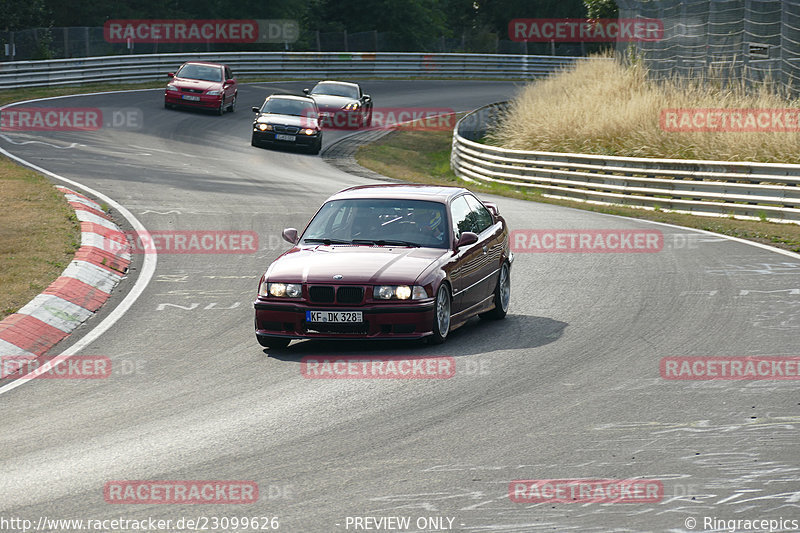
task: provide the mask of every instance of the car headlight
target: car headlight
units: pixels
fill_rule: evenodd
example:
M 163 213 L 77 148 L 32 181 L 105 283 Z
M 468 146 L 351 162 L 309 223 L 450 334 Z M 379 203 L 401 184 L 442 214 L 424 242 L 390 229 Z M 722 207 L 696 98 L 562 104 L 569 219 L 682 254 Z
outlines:
M 375 286 L 373 290 L 373 295 L 374 299 L 383 300 L 393 300 L 391 299 L 404 300 L 413 299 L 415 300 L 428 298 L 429 297 L 424 287 L 420 286 L 413 286 L 403 285 L 395 286 L 386 285 L 382 286 Z
M 308 135 L 312 135 L 316 132 L 315 131 L 314 129 L 307 128 L 301 130 L 301 133 Z
M 281 298 L 299 298 L 302 294 L 302 288 L 301 284 L 272 283 L 268 282 L 262 282 L 259 292 L 259 296 L 271 296 Z
M 353 102 L 346 104 L 343 109 L 346 110 L 355 110 L 359 109 L 361 104 L 358 102 Z
M 210 95 L 219 95 L 221 94 L 221 90 L 210 90 L 205 94 Z
M 263 123 L 259 123 L 257 124 L 257 128 L 261 131 L 270 131 L 273 129 L 272 125 Z
M 169 91 L 174 91 L 176 92 L 180 90 L 175 86 L 171 84 L 169 84 L 166 86 L 166 90 Z

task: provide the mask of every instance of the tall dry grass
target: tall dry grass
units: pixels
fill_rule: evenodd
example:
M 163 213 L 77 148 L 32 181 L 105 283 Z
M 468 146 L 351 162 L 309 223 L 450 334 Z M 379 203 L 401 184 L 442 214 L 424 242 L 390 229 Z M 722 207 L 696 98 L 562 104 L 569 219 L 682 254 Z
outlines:
M 662 110 L 680 108 L 800 108 L 800 101 L 783 97 L 776 86 L 767 82 L 749 90 L 739 81 L 723 84 L 698 79 L 655 81 L 649 78 L 642 64 L 623 65 L 609 58 L 605 61 L 582 60 L 569 69 L 528 85 L 513 101 L 510 109 L 488 136 L 489 142 L 512 149 L 627 156 L 800 163 L 800 132 L 671 132 L 662 130 L 660 120 Z

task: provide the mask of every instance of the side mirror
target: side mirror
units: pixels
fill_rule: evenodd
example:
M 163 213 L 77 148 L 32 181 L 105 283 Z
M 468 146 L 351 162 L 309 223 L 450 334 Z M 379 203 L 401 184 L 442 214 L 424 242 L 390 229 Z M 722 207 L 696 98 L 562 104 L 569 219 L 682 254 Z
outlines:
M 255 106 L 254 106 L 251 108 L 253 112 L 258 113 L 260 112 L 260 108 Z
M 235 80 L 236 79 L 227 79 L 224 84 L 227 85 L 232 85 L 236 83 Z
M 310 90 L 308 88 L 304 88 L 303 91 L 304 94 L 308 95 L 310 94 Z
M 465 232 L 462 233 L 455 246 L 456 249 L 476 243 L 478 240 L 478 235 L 472 232 Z
M 366 94 L 362 96 L 362 97 L 364 101 L 371 101 L 371 96 Z
M 297 229 L 293 228 L 287 228 L 283 230 L 282 235 L 283 239 L 292 244 L 296 244 L 299 242 L 299 238 Z
M 169 73 L 167 73 L 168 78 L 174 78 L 175 74 L 171 72 Z

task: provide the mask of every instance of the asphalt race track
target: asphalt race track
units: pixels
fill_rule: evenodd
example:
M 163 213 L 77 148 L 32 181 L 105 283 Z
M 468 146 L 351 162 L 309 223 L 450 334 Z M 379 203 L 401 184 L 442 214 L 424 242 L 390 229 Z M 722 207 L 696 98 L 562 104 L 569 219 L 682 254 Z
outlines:
M 221 230 L 257 232 L 260 250 L 249 254 L 158 254 L 155 275 L 122 319 L 80 353 L 110 357 L 117 370 L 106 380 L 39 379 L 0 392 L 0 517 L 29 519 L 177 519 L 205 517 L 278 517 L 281 532 L 356 531 L 354 517 L 410 517 L 410 531 L 691 531 L 685 519 L 694 517 L 701 532 L 704 519 L 800 519 L 800 397 L 797 380 L 675 381 L 660 378 L 659 361 L 666 356 L 800 356 L 800 258 L 705 233 L 514 199 L 494 198 L 512 229 L 656 229 L 664 232 L 664 249 L 657 253 L 518 253 L 512 270 L 512 302 L 506 321 L 470 321 L 443 345 L 299 342 L 271 355 L 255 343 L 252 306 L 259 278 L 270 261 L 290 246 L 279 238 L 283 227 L 302 227 L 328 194 L 370 181 L 335 169 L 316 156 L 250 147 L 251 108 L 272 91 L 299 92 L 308 82 L 242 85 L 237 112 L 222 116 L 164 109 L 162 92 L 155 90 L 63 98 L 29 105 L 122 108 L 139 112 L 140 124 L 89 132 L 2 133 L 0 147 L 20 158 L 103 193 L 128 209 L 149 230 Z M 305 380 L 299 369 L 302 356 L 326 354 L 454 356 L 456 376 L 437 380 Z M 259 501 L 247 505 L 113 504 L 104 499 L 104 484 L 116 480 L 250 480 L 259 484 Z M 512 479 L 661 479 L 664 497 L 657 503 L 514 503 L 507 493 Z M 368 81 L 362 83 L 378 107 L 451 107 L 461 112 L 513 96 L 517 87 L 506 82 Z M 144 255 L 137 254 L 133 269 L 100 313 L 54 350 L 59 354 L 107 316 L 136 282 Z M 324 146 L 345 134 L 328 131 Z M 125 230 L 130 224 L 111 210 Z

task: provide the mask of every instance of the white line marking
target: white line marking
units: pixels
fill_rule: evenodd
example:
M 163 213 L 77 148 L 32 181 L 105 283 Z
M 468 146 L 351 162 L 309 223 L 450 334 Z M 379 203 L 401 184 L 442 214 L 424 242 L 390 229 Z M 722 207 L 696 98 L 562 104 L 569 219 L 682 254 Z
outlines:
M 26 141 L 18 142 L 5 135 L 0 134 L 0 138 L 1 138 L 10 143 L 16 145 L 41 144 L 52 147 L 58 149 L 69 149 L 74 148 L 81 145 L 74 142 L 67 146 L 59 146 L 49 143 L 41 141 L 35 140 Z
M 68 349 L 32 372 L 0 388 L 0 396 L 28 382 L 35 377 L 48 371 L 83 350 L 108 330 L 125 314 L 141 295 L 154 275 L 157 262 L 157 252 L 145 254 L 142 269 L 139 276 L 131 290 L 114 310 L 110 312 L 108 316 L 77 342 Z M 0 153 L 21 164 L 36 171 L 76 187 L 103 201 L 116 210 L 127 220 L 136 231 L 149 236 L 145 227 L 134 215 L 119 203 L 102 193 L 91 188 L 42 168 L 8 152 L 0 147 Z M 32 102 L 67 97 L 67 96 L 44 98 L 11 104 L 18 105 Z M 106 93 L 90 93 L 94 94 L 108 94 Z
M 749 245 L 797 259 L 800 259 L 800 255 L 791 251 L 778 248 L 772 246 L 757 242 L 699 229 L 692 228 L 654 221 L 604 213 L 596 213 L 601 215 L 637 221 L 652 224 L 692 231 Z

